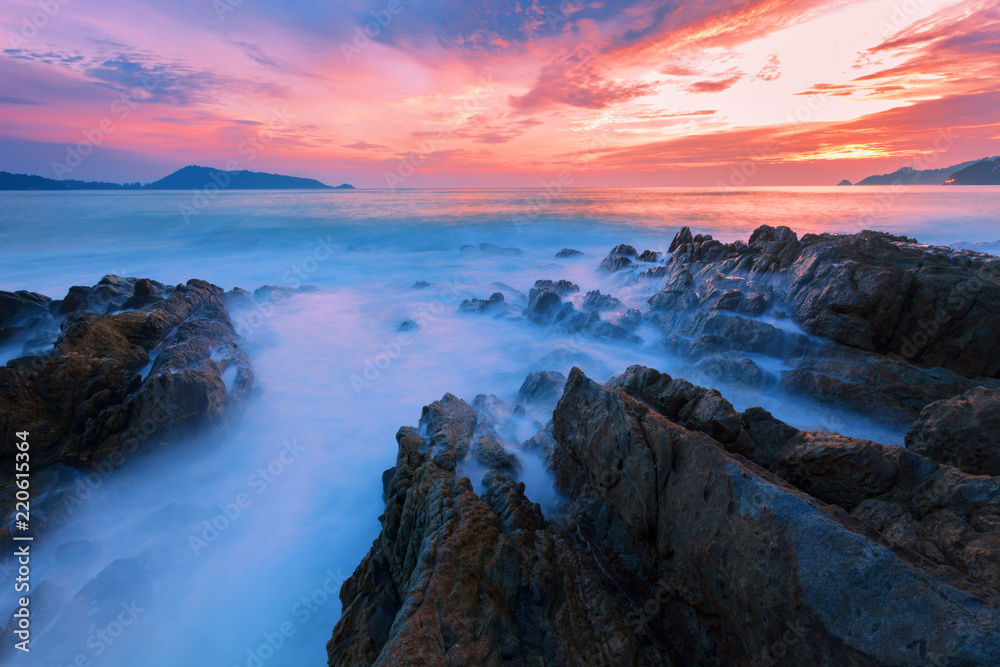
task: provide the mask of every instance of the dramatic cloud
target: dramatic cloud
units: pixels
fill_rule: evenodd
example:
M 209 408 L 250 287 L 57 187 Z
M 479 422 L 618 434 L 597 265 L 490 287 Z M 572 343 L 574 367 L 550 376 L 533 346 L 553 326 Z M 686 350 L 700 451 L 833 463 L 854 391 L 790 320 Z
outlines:
M 834 182 L 917 156 L 940 130 L 955 135 L 948 149 L 955 162 L 1000 152 L 995 93 L 996 64 L 1000 59 L 1000 0 L 934 0 L 887 4 L 878 0 L 706 0 L 690 3 L 637 0 L 509 0 L 471 5 L 456 0 L 256 3 L 229 3 L 221 13 L 210 3 L 127 0 L 72 0 L 42 27 L 30 24 L 39 6 L 32 0 L 12 0 L 0 8 L 0 118 L 8 146 L 35 146 L 56 157 L 107 121 L 114 124 L 93 153 L 102 178 L 114 178 L 112 155 L 123 161 L 117 180 L 133 180 L 135 168 L 195 162 L 220 165 L 239 157 L 240 146 L 257 141 L 253 166 L 377 188 L 408 158 L 421 161 L 406 186 L 536 185 L 565 169 L 576 170 L 575 184 L 714 184 L 720 174 L 756 155 L 754 183 Z M 42 173 L 27 149 L 0 153 L 0 169 Z

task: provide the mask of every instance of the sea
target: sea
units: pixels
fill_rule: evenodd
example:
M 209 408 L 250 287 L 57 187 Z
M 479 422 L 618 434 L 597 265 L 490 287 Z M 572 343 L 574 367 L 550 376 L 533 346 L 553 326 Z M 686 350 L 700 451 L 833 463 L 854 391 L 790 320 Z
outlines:
M 149 278 L 173 285 L 196 277 L 228 289 L 268 285 L 317 288 L 280 302 L 242 309 L 233 318 L 256 372 L 256 389 L 245 418 L 225 432 L 194 437 L 127 462 L 114 470 L 65 471 L 67 485 L 80 489 L 80 501 L 32 546 L 33 614 L 31 654 L 0 648 L 0 662 L 13 665 L 145 667 L 323 665 L 327 641 L 341 613 L 338 589 L 369 550 L 380 529 L 382 471 L 395 465 L 397 428 L 417 424 L 422 407 L 449 392 L 468 401 L 483 393 L 512 404 L 525 375 L 539 370 L 567 372 L 575 365 L 602 382 L 636 362 L 687 378 L 688 362 L 671 356 L 653 328 L 639 328 L 642 345 L 567 335 L 515 317 L 500 319 L 460 312 L 460 302 L 502 291 L 516 309 L 537 279 L 570 279 L 585 292 L 597 289 L 638 307 L 663 285 L 597 271 L 601 259 L 619 242 L 664 253 L 682 225 L 726 242 L 747 238 L 758 225 L 786 225 L 800 234 L 874 229 L 915 237 L 919 242 L 1000 252 L 1000 187 L 817 187 L 582 189 L 145 192 L 0 192 L 0 290 L 30 290 L 61 299 L 72 285 L 94 285 L 106 274 Z M 887 426 L 767 393 L 718 387 L 740 410 L 758 404 L 799 428 L 822 426 L 850 435 L 901 445 L 902 433 Z M 527 496 L 547 508 L 560 499 L 541 461 L 521 453 Z M 17 601 L 14 556 L 0 553 L 0 625 L 6 628 Z M 21 355 L 19 344 L 0 347 L 0 364 Z M 781 371 L 783 361 L 759 359 L 766 370 Z M 477 484 L 482 472 L 470 464 L 462 470 Z M 565 247 L 581 252 L 569 258 L 555 257 Z

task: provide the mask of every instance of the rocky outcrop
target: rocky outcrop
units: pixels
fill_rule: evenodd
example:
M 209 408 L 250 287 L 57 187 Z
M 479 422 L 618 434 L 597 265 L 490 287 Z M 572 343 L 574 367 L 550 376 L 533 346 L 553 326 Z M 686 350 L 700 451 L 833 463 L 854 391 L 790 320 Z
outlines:
M 801 240 L 787 227 L 773 228 L 765 225 L 755 230 L 747 243 L 722 244 L 709 238 L 690 237 L 690 230 L 681 230 L 671 245 L 674 249 L 669 264 L 673 267 L 665 289 L 650 302 L 663 302 L 667 308 L 679 299 L 677 293 L 686 285 L 699 292 L 707 281 L 721 274 L 769 285 L 777 292 L 773 305 L 763 303 L 755 309 L 757 315 L 784 306 L 804 331 L 856 349 L 894 355 L 926 367 L 942 367 L 964 374 L 997 377 L 1000 372 L 1000 357 L 990 352 L 1000 343 L 1000 261 L 990 255 L 917 245 L 913 239 L 868 230 L 854 235 L 806 234 Z
M 924 408 L 906 434 L 906 447 L 943 464 L 954 466 L 973 475 L 1000 476 L 1000 389 L 978 387 L 952 398 L 935 402 Z
M 152 281 L 108 276 L 93 288 L 73 287 L 55 311 L 66 315 L 57 326 L 57 337 L 47 353 L 15 359 L 0 369 L 0 427 L 5 451 L 12 446 L 14 430 L 26 430 L 47 446 L 33 451 L 33 469 L 38 470 L 57 463 L 82 467 L 117 453 L 149 447 L 170 432 L 203 426 L 244 405 L 253 384 L 253 373 L 225 308 L 222 289 L 198 279 L 170 289 Z M 56 320 L 50 319 L 46 324 L 56 328 Z
M 327 647 L 331 665 L 459 664 L 508 665 L 562 664 L 737 665 L 804 664 L 847 665 L 996 664 L 1000 657 L 1000 478 L 973 476 L 898 447 L 794 429 L 758 408 L 739 413 L 718 393 L 643 367 L 634 367 L 605 387 L 572 370 L 548 428 L 539 433 L 537 450 L 547 452 L 558 490 L 568 499 L 546 516 L 526 497 L 514 471 L 490 467 L 478 496 L 467 478 L 456 478 L 452 461 L 469 455 L 484 414 L 450 396 L 425 410 L 421 430 L 401 428 L 396 466 L 386 477 L 382 530 L 371 551 L 340 592 L 345 611 Z

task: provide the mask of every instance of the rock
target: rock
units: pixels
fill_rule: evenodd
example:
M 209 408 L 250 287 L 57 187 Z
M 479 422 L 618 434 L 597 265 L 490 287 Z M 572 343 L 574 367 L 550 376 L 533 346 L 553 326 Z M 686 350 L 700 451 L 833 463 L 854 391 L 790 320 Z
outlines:
M 536 280 L 534 284 L 534 288 L 539 289 L 549 289 L 555 292 L 562 297 L 575 293 L 580 292 L 580 287 L 568 280 Z
M 622 302 L 618 299 L 608 294 L 603 294 L 598 290 L 587 292 L 584 298 L 581 308 L 585 311 L 595 311 L 616 310 L 622 307 Z
M 109 315 L 83 310 L 67 314 L 54 347 L 47 354 L 13 360 L 0 370 L 0 431 L 4 436 L 3 452 L 13 448 L 14 430 L 27 430 L 47 445 L 33 452 L 33 469 L 39 471 L 53 465 L 85 466 L 114 454 L 128 454 L 163 441 L 168 433 L 219 423 L 226 414 L 242 410 L 252 387 L 253 373 L 226 311 L 222 289 L 197 279 L 171 289 L 169 296 L 157 298 L 158 282 L 107 277 L 87 293 L 77 290 L 81 304 L 152 301 L 138 309 Z M 229 370 L 233 376 L 229 388 L 223 377 Z
M 709 378 L 719 382 L 755 389 L 765 389 L 771 386 L 776 382 L 776 378 L 773 374 L 763 370 L 748 357 L 738 361 L 732 359 L 710 358 L 699 363 L 696 368 Z
M 309 293 L 315 293 L 319 291 L 317 287 L 309 285 L 305 285 L 296 287 L 266 285 L 258 288 L 254 292 L 254 299 L 258 301 L 269 301 L 275 303 L 288 299 L 295 295 Z
M 476 298 L 464 300 L 459 307 L 460 312 L 486 314 L 503 314 L 506 308 L 506 302 L 504 296 L 501 292 L 495 292 L 487 299 L 480 299 Z
M 660 253 L 647 249 L 637 256 L 637 260 L 641 262 L 654 262 L 659 261 Z
M 23 290 L 15 292 L 0 291 L 0 329 L 21 324 L 26 320 L 33 318 L 43 318 L 49 315 L 50 298 L 40 294 Z
M 430 286 L 430 283 L 426 281 L 420 280 L 421 281 L 416 281 L 412 287 L 414 289 L 424 289 Z
M 649 298 L 648 302 L 652 310 L 666 311 L 671 310 L 692 310 L 698 306 L 698 297 L 694 290 L 694 278 L 690 271 L 683 269 L 675 274 L 668 281 L 663 290 Z
M 689 226 L 684 226 L 677 232 L 668 249 L 668 253 L 673 253 L 681 246 L 693 243 L 693 236 Z
M 618 322 L 621 327 L 627 331 L 634 331 L 642 324 L 642 314 L 637 308 L 627 308 L 625 312 L 620 316 Z
M 637 365 L 612 382 L 673 421 L 712 436 L 730 452 L 745 457 L 819 500 L 831 503 L 862 518 L 885 537 L 914 550 L 938 565 L 955 569 L 991 590 L 1000 592 L 1000 478 L 977 477 L 938 464 L 903 448 L 828 433 L 800 431 L 781 422 L 759 407 L 738 414 L 726 400 L 708 390 Z M 897 534 L 907 526 L 920 532 L 920 540 L 898 542 Z M 946 518 L 957 530 L 938 533 L 932 528 Z M 910 508 L 904 514 L 893 509 L 897 504 Z M 965 537 L 956 541 L 956 531 Z
M 604 259 L 599 266 L 599 270 L 611 273 L 619 271 L 634 266 L 635 263 L 628 257 L 622 256 L 610 255 Z
M 529 292 L 529 298 L 528 305 L 523 314 L 531 320 L 539 324 L 545 324 L 550 322 L 562 304 L 561 296 L 552 289 L 544 288 L 532 288 Z
M 906 444 L 907 448 L 943 464 L 954 466 L 972 475 L 1000 476 L 1000 389 L 977 387 L 952 398 L 931 403 L 923 409 L 906 434 Z
M 566 378 L 562 373 L 555 371 L 540 371 L 527 375 L 517 394 L 517 403 L 521 405 L 536 405 L 552 409 L 561 395 Z
M 479 243 L 479 251 L 495 254 L 519 255 L 523 252 L 519 249 L 514 247 L 502 247 L 487 243 Z
M 581 256 L 584 254 L 582 252 L 577 250 L 568 248 L 564 248 L 556 253 L 555 258 L 568 258 L 577 256 Z
M 419 325 L 412 320 L 408 320 L 402 321 L 398 327 L 398 331 L 402 332 L 406 332 L 413 331 L 419 329 Z
M 615 272 L 632 266 L 636 263 L 633 260 L 637 255 L 635 248 L 627 244 L 619 244 L 613 248 L 607 257 L 600 263 L 599 270 L 607 272 Z
M 472 453 L 479 464 L 496 471 L 510 475 L 514 475 L 519 469 L 517 458 L 506 450 L 495 438 L 488 435 L 483 435 L 475 439 L 472 448 Z
M 548 428 L 529 446 L 547 453 L 558 491 L 567 499 L 545 518 L 508 473 L 490 470 L 477 497 L 468 478 L 457 478 L 443 450 L 457 451 L 476 431 L 474 410 L 450 396 L 426 409 L 422 424 L 437 442 L 425 443 L 415 428 L 399 429 L 397 463 L 386 485 L 386 506 L 379 538 L 340 592 L 344 610 L 327 647 L 330 665 L 458 664 L 735 665 L 776 663 L 840 665 L 995 664 L 1000 660 L 1000 595 L 992 577 L 999 571 L 996 546 L 999 479 L 969 476 L 898 448 L 837 436 L 802 433 L 755 409 L 739 414 L 717 393 L 634 366 L 614 386 L 600 386 L 574 368 Z M 813 479 L 816 497 L 770 471 L 779 470 L 803 486 Z M 736 446 L 769 465 L 766 469 L 733 451 Z M 981 557 L 961 544 L 958 538 L 972 540 Z M 900 542 L 920 542 L 922 552 Z

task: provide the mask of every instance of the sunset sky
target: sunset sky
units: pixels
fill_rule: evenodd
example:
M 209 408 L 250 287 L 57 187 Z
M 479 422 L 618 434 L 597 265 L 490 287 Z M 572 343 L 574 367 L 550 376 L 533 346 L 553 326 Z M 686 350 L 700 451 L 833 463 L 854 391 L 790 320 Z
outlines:
M 1000 0 L 694 0 L 690 2 L 523 0 L 471 3 L 446 0 L 296 1 L 270 4 L 259 0 L 6 0 L 0 8 L 0 169 L 53 177 L 146 182 L 187 164 L 279 172 L 365 187 L 533 187 L 563 178 L 574 186 L 740 185 L 827 184 L 893 170 L 916 158 L 935 168 L 1000 153 Z

